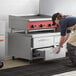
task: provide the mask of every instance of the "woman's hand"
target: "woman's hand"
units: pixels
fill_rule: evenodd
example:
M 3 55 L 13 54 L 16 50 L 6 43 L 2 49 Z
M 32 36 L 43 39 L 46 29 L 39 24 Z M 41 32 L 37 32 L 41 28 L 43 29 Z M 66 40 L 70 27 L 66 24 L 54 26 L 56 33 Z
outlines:
M 57 47 L 56 52 L 57 55 L 60 51 L 60 47 Z

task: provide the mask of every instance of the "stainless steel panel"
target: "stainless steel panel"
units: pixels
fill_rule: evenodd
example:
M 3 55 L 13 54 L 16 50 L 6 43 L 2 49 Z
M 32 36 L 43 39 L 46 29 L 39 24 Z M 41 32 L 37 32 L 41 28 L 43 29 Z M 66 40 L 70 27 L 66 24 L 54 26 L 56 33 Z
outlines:
M 22 58 L 30 60 L 32 60 L 32 56 L 31 43 L 31 37 L 26 37 L 25 34 L 19 33 L 11 33 L 9 34 L 8 45 L 8 52 L 9 56 L 13 56 L 17 58 Z

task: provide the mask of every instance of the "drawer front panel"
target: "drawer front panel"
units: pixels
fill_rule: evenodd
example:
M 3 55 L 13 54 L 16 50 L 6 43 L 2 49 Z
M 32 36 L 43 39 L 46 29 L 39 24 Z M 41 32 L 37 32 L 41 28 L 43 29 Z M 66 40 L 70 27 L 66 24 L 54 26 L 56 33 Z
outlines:
M 53 44 L 53 37 L 42 37 L 40 38 L 34 38 L 33 41 L 33 48 L 38 48 L 43 47 L 52 46 Z
M 50 48 L 49 50 L 45 50 L 45 60 L 50 60 L 54 59 L 61 58 L 66 56 L 66 52 L 65 48 L 62 48 L 60 52 L 57 54 L 55 52 L 55 48 Z

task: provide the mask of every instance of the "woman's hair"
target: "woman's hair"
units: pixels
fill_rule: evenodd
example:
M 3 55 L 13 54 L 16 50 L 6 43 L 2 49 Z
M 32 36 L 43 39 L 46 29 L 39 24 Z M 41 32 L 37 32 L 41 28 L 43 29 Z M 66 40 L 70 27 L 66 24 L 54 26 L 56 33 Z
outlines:
M 63 15 L 60 13 L 55 13 L 52 17 L 53 25 L 55 25 L 55 21 L 57 17 L 59 20 L 63 18 Z

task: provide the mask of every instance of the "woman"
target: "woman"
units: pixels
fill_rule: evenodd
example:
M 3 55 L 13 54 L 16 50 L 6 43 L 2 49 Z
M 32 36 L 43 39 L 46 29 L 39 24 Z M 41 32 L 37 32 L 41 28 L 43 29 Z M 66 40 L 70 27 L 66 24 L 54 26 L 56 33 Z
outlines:
M 72 63 L 68 64 L 68 66 L 73 67 L 76 66 L 76 31 L 75 31 L 76 30 L 76 25 L 75 24 L 76 24 L 76 17 L 73 17 L 73 16 L 62 15 L 61 13 L 56 13 L 52 17 L 53 24 L 56 24 L 59 25 L 60 28 L 60 32 L 61 32 L 60 42 L 59 42 L 59 46 L 58 45 L 57 52 L 56 53 L 59 53 L 62 46 L 62 47 L 66 40 L 68 40 L 68 42 L 67 42 L 67 50 L 68 50 L 69 59 L 71 60 Z M 71 30 L 74 31 L 71 36 L 70 36 L 71 33 Z M 69 37 L 70 37 L 70 38 Z M 69 39 L 68 38 L 69 38 Z

